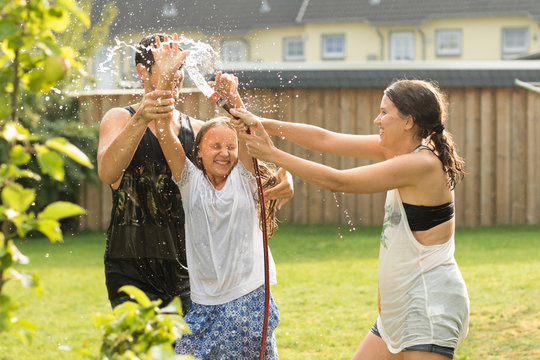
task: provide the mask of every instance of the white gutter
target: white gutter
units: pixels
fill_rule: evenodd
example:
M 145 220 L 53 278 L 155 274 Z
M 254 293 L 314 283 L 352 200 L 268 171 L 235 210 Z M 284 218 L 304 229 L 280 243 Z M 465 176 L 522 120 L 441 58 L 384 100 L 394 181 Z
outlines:
M 303 1 L 300 8 L 295 20 L 297 23 L 301 23 L 303 19 L 304 15 L 310 0 L 303 0 Z
M 505 60 L 483 61 L 477 61 L 374 61 L 352 62 L 247 62 L 216 62 L 215 69 L 231 71 L 292 71 L 297 70 L 301 71 L 328 70 L 527 70 L 540 71 L 540 60 Z

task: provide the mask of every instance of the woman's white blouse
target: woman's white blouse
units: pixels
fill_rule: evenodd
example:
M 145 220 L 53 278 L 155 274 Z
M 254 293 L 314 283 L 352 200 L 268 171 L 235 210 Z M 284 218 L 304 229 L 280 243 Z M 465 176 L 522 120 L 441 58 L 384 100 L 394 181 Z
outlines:
M 205 305 L 216 305 L 226 303 L 250 292 L 264 284 L 263 236 L 260 228 L 256 208 L 256 179 L 239 161 L 228 176 L 224 187 L 217 191 L 202 172 L 187 158 L 181 179 L 177 184 L 180 189 L 185 216 L 186 250 L 192 302 Z M 270 283 L 276 284 L 276 273 L 274 261 L 269 249 Z

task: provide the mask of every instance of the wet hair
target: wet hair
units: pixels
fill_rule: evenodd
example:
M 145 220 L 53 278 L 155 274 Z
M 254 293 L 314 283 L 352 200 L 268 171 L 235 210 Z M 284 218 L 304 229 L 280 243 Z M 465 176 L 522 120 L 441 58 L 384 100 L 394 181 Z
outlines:
M 212 128 L 220 126 L 229 128 L 234 131 L 236 131 L 234 127 L 227 117 L 222 116 L 214 118 L 204 123 L 198 133 L 194 142 L 193 149 L 193 162 L 196 167 L 205 172 L 204 166 L 202 160 L 198 155 L 200 150 L 200 145 L 202 141 L 207 132 Z
M 155 64 L 155 60 L 152 51 L 152 45 L 156 46 L 156 35 L 162 43 L 165 41 L 165 34 L 153 34 L 142 39 L 136 46 L 135 61 L 135 65 L 142 64 L 151 74 L 151 67 Z
M 464 167 L 465 165 L 464 160 L 457 154 L 451 134 L 443 128 L 447 118 L 447 102 L 445 97 L 436 84 L 432 82 L 421 80 L 399 80 L 394 82 L 385 89 L 384 93 L 392 102 L 403 116 L 411 116 L 418 130 L 416 135 L 421 139 L 428 139 L 427 145 L 431 147 L 442 163 L 443 169 L 448 174 L 448 185 L 453 189 L 458 182 L 462 179 L 465 173 Z
M 235 127 L 233 126 L 228 117 L 220 116 L 205 122 L 199 131 L 194 142 L 193 149 L 193 161 L 194 165 L 205 173 L 204 166 L 202 160 L 199 156 L 201 141 L 209 130 L 216 127 L 222 126 L 236 131 Z M 259 172 L 263 189 L 271 188 L 277 184 L 276 169 L 275 165 L 259 161 Z M 265 200 L 266 220 L 268 238 L 272 237 L 275 231 L 277 224 L 276 214 L 277 208 L 277 200 Z M 262 221 L 259 201 L 257 210 L 261 228 L 262 230 Z

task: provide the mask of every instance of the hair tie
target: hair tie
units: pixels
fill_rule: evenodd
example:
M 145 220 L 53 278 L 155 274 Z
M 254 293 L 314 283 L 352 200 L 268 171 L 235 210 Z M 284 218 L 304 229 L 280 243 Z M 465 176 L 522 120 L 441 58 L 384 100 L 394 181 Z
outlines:
M 445 128 L 443 124 L 439 124 L 437 125 L 433 128 L 433 131 L 438 134 L 442 134 L 442 133 Z

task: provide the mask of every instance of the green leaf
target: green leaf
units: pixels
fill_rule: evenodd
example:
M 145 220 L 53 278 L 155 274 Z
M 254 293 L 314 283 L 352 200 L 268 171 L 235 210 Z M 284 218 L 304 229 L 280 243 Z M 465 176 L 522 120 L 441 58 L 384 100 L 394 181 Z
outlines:
M 63 236 L 61 231 L 60 224 L 57 220 L 49 219 L 38 219 L 35 224 L 37 230 L 44 234 L 51 242 L 63 242 Z
M 19 124 L 11 122 L 5 124 L 4 128 L 1 133 L 2 137 L 8 142 L 23 141 L 29 140 L 31 136 L 29 131 L 23 126 Z
M 50 151 L 49 149 L 43 146 L 36 146 L 37 154 L 37 159 L 43 173 L 50 175 L 54 179 L 58 181 L 63 181 L 65 173 L 64 170 L 64 160 L 58 153 Z
M 56 3 L 63 6 L 64 8 L 68 10 L 76 16 L 86 27 L 90 27 L 90 19 L 88 15 L 80 8 L 75 0 L 57 0 Z
M 29 263 L 29 258 L 20 252 L 20 251 L 13 241 L 10 240 L 7 245 L 7 249 L 11 254 L 12 259 L 17 263 L 23 265 L 25 265 Z
M 26 151 L 24 146 L 18 144 L 14 146 L 13 146 L 11 150 L 10 155 L 12 162 L 16 165 L 23 165 L 28 163 L 31 159 L 31 155 Z
M 4 40 L 3 39 L 11 37 L 16 35 L 20 32 L 20 28 L 12 18 L 6 17 L 1 19 L 0 22 L 0 41 Z
M 36 181 L 40 181 L 41 179 L 40 175 L 31 171 L 32 170 L 22 169 L 18 169 L 18 167 L 14 173 L 13 173 L 16 178 L 27 178 L 32 179 Z M 16 168 L 14 165 L 13 168 Z
M 67 73 L 67 69 L 63 62 L 63 59 L 59 56 L 52 57 L 48 57 L 43 63 L 43 68 L 41 72 L 41 76 L 48 82 L 52 85 L 63 78 Z
M 7 269 L 8 278 L 9 277 L 11 277 L 16 280 L 20 281 L 23 286 L 29 288 L 35 288 L 38 292 L 42 292 L 41 291 L 38 275 L 20 272 L 13 268 L 9 268 L 11 269 Z
M 89 159 L 81 150 L 64 138 L 60 137 L 56 137 L 46 141 L 45 145 L 54 150 L 61 152 L 75 161 L 89 168 L 93 168 L 93 166 Z
M 97 313 L 92 316 L 92 320 L 94 324 L 96 327 L 100 327 L 113 321 L 114 321 L 115 317 L 113 314 L 105 314 Z
M 17 183 L 13 183 L 6 186 L 2 190 L 2 200 L 4 205 L 18 212 L 25 212 L 35 199 L 35 189 L 27 189 Z
M 0 293 L 0 333 L 10 330 L 12 323 L 12 318 L 11 313 L 19 307 L 19 304 L 11 300 L 12 299 L 8 296 Z
M 29 331 L 33 332 L 36 330 L 36 326 L 28 320 L 24 319 L 16 318 L 13 322 L 14 325 L 20 328 L 23 328 Z
M 78 205 L 68 202 L 58 201 L 53 203 L 46 206 L 44 210 L 38 214 L 38 219 L 48 219 L 57 220 L 73 216 L 81 215 L 87 213 L 84 209 Z
M 21 253 L 14 243 L 10 240 L 8 242 L 6 247 L 0 247 L 0 272 L 12 266 L 13 263 L 17 263 L 23 265 L 29 264 L 29 259 Z M 3 234 L 1 237 L 3 238 Z
M 149 354 L 151 359 L 158 360 L 164 360 L 171 359 L 174 355 L 174 351 L 173 347 L 169 344 L 159 344 L 161 345 L 157 345 L 151 346 L 147 353 Z
M 16 318 L 11 318 L 15 320 L 12 321 L 12 326 L 18 330 L 13 332 L 20 340 L 24 345 L 30 345 L 32 340 L 32 334 L 35 333 L 36 329 L 35 325 L 29 321 L 24 319 Z
M 0 182 L 6 178 L 29 178 L 40 182 L 41 177 L 37 174 L 29 170 L 25 169 L 21 169 L 13 164 L 0 164 Z
M 180 299 L 176 297 L 165 307 L 159 309 L 159 313 L 175 314 L 179 314 L 182 315 L 182 308 Z
M 65 31 L 69 25 L 70 21 L 69 13 L 63 8 L 56 6 L 51 6 L 45 14 L 44 19 L 46 25 L 51 28 L 54 32 L 60 33 Z
M 151 302 L 147 295 L 142 291 L 136 287 L 129 285 L 125 285 L 127 286 L 123 286 L 117 291 L 127 293 L 130 297 L 130 298 L 135 300 L 141 305 L 146 307 L 151 305 Z
M 0 47 L 0 49 L 3 54 L 10 60 L 14 60 L 15 58 L 15 52 L 13 46 L 12 46 L 10 41 L 6 39 L 5 39 L 1 42 Z

